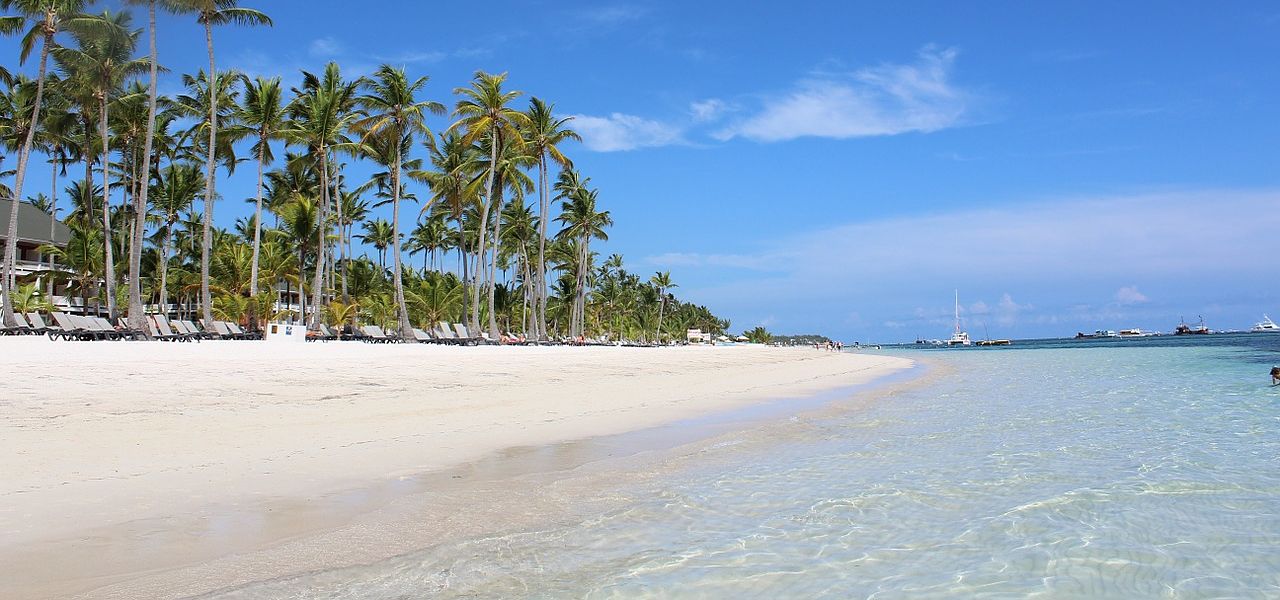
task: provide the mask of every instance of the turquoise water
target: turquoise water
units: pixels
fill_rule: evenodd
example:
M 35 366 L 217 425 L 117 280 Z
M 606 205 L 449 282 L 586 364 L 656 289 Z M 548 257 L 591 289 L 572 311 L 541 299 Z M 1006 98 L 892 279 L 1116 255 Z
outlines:
M 442 545 L 370 565 L 257 584 L 225 594 L 229 597 L 374 598 L 444 597 L 917 598 L 947 597 L 1280 598 L 1280 388 L 1269 387 L 1268 368 L 1280 359 L 1280 336 L 1245 336 L 1152 340 L 1107 345 L 1052 342 L 984 350 L 897 352 L 932 362 L 930 381 L 874 401 L 870 406 L 805 415 L 722 438 L 689 467 L 607 492 L 621 500 L 575 524 Z

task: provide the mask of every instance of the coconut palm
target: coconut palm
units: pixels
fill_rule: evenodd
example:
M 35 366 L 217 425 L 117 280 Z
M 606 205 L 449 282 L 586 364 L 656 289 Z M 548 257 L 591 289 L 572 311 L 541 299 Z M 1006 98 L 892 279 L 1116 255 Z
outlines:
M 535 158 L 514 145 L 508 145 L 499 156 L 496 168 L 484 163 L 485 172 L 492 173 L 494 194 L 487 206 L 493 206 L 493 249 L 489 255 L 487 304 L 490 335 L 496 339 L 498 335 L 496 318 L 497 314 L 495 305 L 497 265 L 501 248 L 501 230 L 503 222 L 504 192 L 510 191 L 515 202 L 523 206 L 525 193 L 533 191 L 534 184 L 526 173 L 526 169 L 533 165 Z M 481 145 L 487 145 L 490 141 L 486 139 Z M 482 223 L 483 227 L 488 228 L 488 223 Z
M 210 90 L 218 89 L 213 38 L 213 26 L 233 24 L 245 26 L 272 25 L 271 18 L 259 11 L 238 6 L 238 0 L 165 0 L 168 6 L 176 12 L 195 14 L 198 23 L 204 28 L 209 64 Z M 208 138 L 204 198 L 204 225 L 201 248 L 201 298 L 203 319 L 213 321 L 209 281 L 209 254 L 212 249 L 212 239 L 213 205 L 215 197 L 215 170 L 217 154 L 217 135 L 220 104 L 218 96 L 214 93 L 208 107 Z
M 590 259 L 590 243 L 592 239 L 608 240 L 605 228 L 613 224 L 609 211 L 598 211 L 598 190 L 588 188 L 589 179 L 585 179 L 562 206 L 562 214 L 556 219 L 565 225 L 559 235 L 578 244 L 578 250 L 575 289 L 576 296 L 570 323 L 570 336 L 583 336 L 585 324 L 585 307 L 588 267 Z
M 160 224 L 157 232 L 161 234 L 159 263 L 159 299 L 161 311 L 167 313 L 169 257 L 174 233 L 174 227 L 184 213 L 188 211 L 201 191 L 202 183 L 199 166 L 193 163 L 171 163 L 164 169 L 159 170 L 156 175 L 154 192 L 149 198 Z
M 442 114 L 446 111 L 441 103 L 416 99 L 429 79 L 424 76 L 410 82 L 403 70 L 384 64 L 365 84 L 367 93 L 357 98 L 367 115 L 353 123 L 353 128 L 368 138 L 372 136 L 385 136 L 392 151 L 390 170 L 391 180 L 393 276 L 400 334 L 410 340 L 413 333 L 404 296 L 401 268 L 402 259 L 399 230 L 399 204 L 401 197 L 401 187 L 403 148 L 411 146 L 415 135 L 424 134 L 430 139 L 433 135 L 426 127 L 425 118 L 428 113 Z
M 25 63 L 38 40 L 41 44 L 41 52 L 36 81 L 36 87 L 29 122 L 39 123 L 47 75 L 48 56 L 56 44 L 56 36 L 61 31 L 66 20 L 83 12 L 91 0 L 0 0 L 0 9 L 17 11 L 17 15 L 0 17 L 0 34 L 10 34 L 20 32 L 30 20 L 31 26 L 23 37 L 21 43 L 20 62 Z M 14 283 L 13 277 L 17 235 L 17 200 L 22 198 L 26 169 L 34 141 L 35 131 L 34 126 L 27 133 L 18 153 L 18 162 L 11 198 L 12 206 L 7 232 L 2 273 L 0 277 L 0 316 L 7 327 L 17 325 L 13 312 L 10 296 Z
M 678 287 L 678 285 L 672 282 L 669 270 L 664 272 L 656 272 L 654 276 L 650 278 L 649 284 L 657 289 L 657 293 L 659 300 L 658 327 L 655 336 L 655 340 L 660 340 L 662 328 L 663 309 L 664 309 L 668 291 L 673 288 Z
M 108 313 L 113 320 L 117 316 L 114 261 L 110 217 L 110 139 L 108 130 L 109 104 L 113 95 L 126 79 L 141 73 L 147 66 L 147 61 L 132 58 L 141 32 L 131 29 L 131 18 L 128 13 L 105 13 L 95 16 L 78 16 L 67 21 L 67 27 L 76 41 L 76 47 L 60 47 L 53 50 L 55 58 L 63 69 L 76 84 L 90 90 L 97 102 L 98 124 L 101 147 L 101 160 L 103 187 L 103 222 L 105 235 L 105 279 Z
M 372 221 L 367 221 L 362 224 L 365 234 L 356 236 L 361 242 L 374 246 L 379 251 L 379 267 L 385 269 L 385 257 L 387 249 L 395 244 L 394 240 L 395 234 L 392 224 L 380 218 Z
M 411 256 L 420 252 L 423 253 L 423 273 L 428 272 L 428 263 L 431 268 L 435 268 L 435 258 L 436 252 L 444 249 L 449 241 L 449 231 L 442 215 L 434 215 L 419 223 L 411 233 L 406 243 L 406 248 Z
M 440 206 L 447 210 L 450 218 L 457 224 L 457 244 L 461 265 L 461 275 L 464 287 L 463 294 L 463 314 L 462 321 L 466 319 L 469 296 L 465 289 L 468 273 L 465 255 L 468 247 L 464 216 L 468 208 L 476 204 L 479 190 L 472 175 L 479 165 L 477 148 L 455 132 L 445 132 L 439 136 L 439 142 L 429 136 L 424 142 L 429 154 L 428 159 L 433 167 L 429 170 L 412 175 L 425 181 L 430 185 L 431 195 L 428 206 Z M 428 210 L 424 207 L 420 217 Z
M 453 92 L 462 96 L 455 106 L 454 115 L 459 118 L 449 129 L 463 131 L 463 142 L 470 144 L 483 138 L 489 141 L 489 169 L 484 190 L 485 202 L 482 207 L 481 224 L 487 224 L 490 210 L 494 208 L 493 201 L 499 196 L 495 185 L 499 158 L 508 144 L 523 148 L 525 144 L 520 131 L 528 126 L 528 116 L 509 106 L 523 92 L 515 91 L 503 91 L 502 86 L 507 78 L 507 73 L 491 74 L 478 70 L 474 75 L 471 86 L 456 88 Z M 479 286 L 472 290 L 473 307 L 469 324 L 478 330 L 479 320 Z M 481 227 L 477 253 L 482 256 L 485 251 L 485 235 L 487 227 Z M 496 328 L 491 323 L 490 334 L 497 337 Z
M 547 236 L 546 228 L 549 221 L 550 201 L 548 171 L 548 157 L 564 168 L 572 168 L 572 163 L 557 146 L 567 140 L 581 140 L 580 136 L 566 126 L 574 117 L 557 118 L 554 113 L 554 106 L 534 96 L 526 113 L 528 120 L 525 132 L 526 143 L 530 154 L 536 157 L 538 165 L 539 217 L 539 239 L 536 277 L 533 282 L 535 292 L 533 296 L 534 309 L 537 314 L 535 334 L 541 339 L 546 339 L 546 260 L 545 256 Z
M 321 77 L 304 71 L 303 88 L 294 90 L 298 95 L 289 107 L 290 122 L 280 133 L 289 142 L 306 146 L 312 155 L 319 157 L 320 184 L 319 223 L 317 235 L 318 261 L 314 275 L 312 306 L 319 306 L 323 289 L 323 260 L 328 227 L 328 208 L 330 204 L 329 153 L 336 148 L 348 148 L 353 146 L 344 134 L 359 115 L 353 111 L 355 95 L 361 81 L 343 81 L 337 63 L 330 62 Z M 318 309 L 311 317 L 311 327 L 318 328 L 321 321 Z
M 259 77 L 255 80 L 242 76 L 245 93 L 239 112 L 240 121 L 243 127 L 250 129 L 249 135 L 256 140 L 252 150 L 258 160 L 257 185 L 253 237 L 253 245 L 250 288 L 254 294 L 259 293 L 258 268 L 261 239 L 261 224 L 265 166 L 274 159 L 269 142 L 281 138 L 280 131 L 285 127 L 285 118 L 282 103 L 281 81 L 279 77 L 268 79 Z
M 50 207 L 49 238 L 53 239 L 57 222 L 58 180 L 59 176 L 66 176 L 66 166 L 79 159 L 79 148 L 76 144 L 73 133 L 79 117 L 71 111 L 70 102 L 58 89 L 56 76 L 48 75 L 53 88 L 46 90 L 45 103 L 51 110 L 46 111 L 37 134 L 37 142 L 41 150 L 49 157 L 51 182 L 50 193 Z M 54 292 L 53 278 L 49 278 L 47 294 L 51 298 Z M 49 256 L 49 270 L 54 268 L 53 257 Z

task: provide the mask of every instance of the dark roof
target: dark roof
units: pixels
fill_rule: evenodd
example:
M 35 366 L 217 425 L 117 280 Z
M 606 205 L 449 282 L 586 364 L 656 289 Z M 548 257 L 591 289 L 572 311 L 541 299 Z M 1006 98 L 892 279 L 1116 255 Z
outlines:
M 18 211 L 17 236 L 18 241 L 39 244 L 44 244 L 52 242 L 59 246 L 64 246 L 70 241 L 70 230 L 62 221 L 55 221 L 53 230 L 54 234 L 51 241 L 50 236 L 50 218 L 49 214 L 26 202 L 20 202 Z M 7 238 L 12 202 L 7 200 L 0 200 L 0 240 Z

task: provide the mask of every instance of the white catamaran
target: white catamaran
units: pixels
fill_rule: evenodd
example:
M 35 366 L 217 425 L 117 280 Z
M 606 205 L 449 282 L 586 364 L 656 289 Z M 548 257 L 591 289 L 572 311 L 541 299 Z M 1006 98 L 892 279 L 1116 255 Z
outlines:
M 954 332 L 951 338 L 947 341 L 947 345 L 952 346 L 968 346 L 972 344 L 968 333 L 962 330 L 959 313 L 958 290 L 956 290 L 955 303 L 955 317 Z

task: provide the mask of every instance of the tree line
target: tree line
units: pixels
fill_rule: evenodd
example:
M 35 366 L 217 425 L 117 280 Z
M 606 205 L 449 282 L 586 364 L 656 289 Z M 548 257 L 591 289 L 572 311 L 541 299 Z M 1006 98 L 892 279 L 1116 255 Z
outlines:
M 385 64 L 369 76 L 347 77 L 333 61 L 316 72 L 302 71 L 300 85 L 286 89 L 280 77 L 253 77 L 217 66 L 214 36 L 223 26 L 271 26 L 270 16 L 230 0 L 128 0 L 146 10 L 147 27 L 135 27 L 130 11 L 89 13 L 90 0 L 0 0 L 0 33 L 21 36 L 19 64 L 39 53 L 35 78 L 0 67 L 0 142 L 17 157 L 11 185 L 0 190 L 12 203 L 3 268 L 3 319 L 14 324 L 13 311 L 48 303 L 56 279 L 135 329 L 143 329 L 147 303 L 203 319 L 237 320 L 255 326 L 272 319 L 306 318 L 309 325 L 350 323 L 360 317 L 412 336 L 412 328 L 454 319 L 495 336 L 514 330 L 542 340 L 556 335 L 654 339 L 691 327 L 721 333 L 729 326 L 706 308 L 678 301 L 669 272 L 646 278 L 626 272 L 619 254 L 600 261 L 592 242 L 606 241 L 613 222 L 590 179 L 577 171 L 562 147 L 580 137 L 550 103 L 509 88 L 508 75 L 477 71 L 468 85 L 454 88 L 452 106 L 426 98 L 428 79 Z M 30 159 L 38 153 L 50 164 L 49 192 L 26 196 L 50 215 L 51 236 L 61 191 L 72 206 L 65 220 L 72 237 L 67 247 L 48 247 L 47 292 L 15 278 L 17 202 L 27 194 Z M 209 69 L 180 75 L 182 94 L 158 95 L 157 11 L 191 15 L 205 36 Z M 248 162 L 257 181 L 253 215 L 226 229 L 216 227 L 217 184 Z M 349 181 L 344 173 L 354 161 L 366 161 L 379 169 L 366 181 Z M 300 304 L 298 312 L 277 304 L 281 284 Z M 437 134 L 426 125 L 429 115 L 450 116 L 449 125 Z M 356 240 L 377 250 L 377 261 L 353 251 Z M 421 270 L 406 264 L 404 254 L 423 256 Z M 389 206 L 390 221 L 372 213 Z M 137 52 L 145 31 L 149 51 Z

